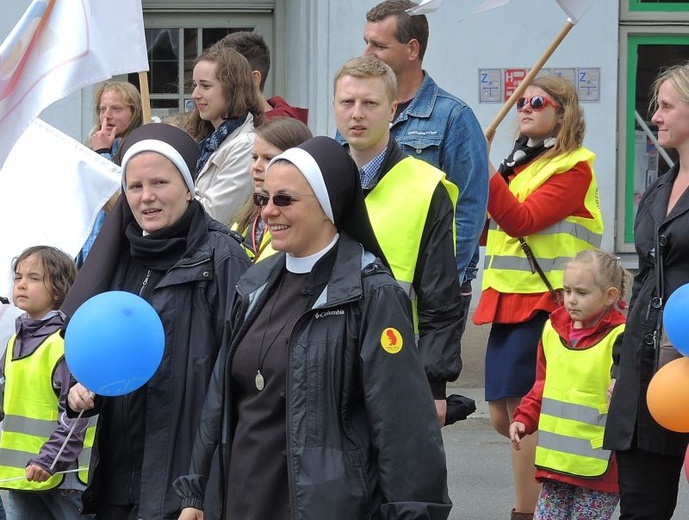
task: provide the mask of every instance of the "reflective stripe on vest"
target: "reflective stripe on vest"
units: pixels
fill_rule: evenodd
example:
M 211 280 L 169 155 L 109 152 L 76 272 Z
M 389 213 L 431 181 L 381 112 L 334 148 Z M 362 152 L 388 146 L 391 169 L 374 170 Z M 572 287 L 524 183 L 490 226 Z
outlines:
M 4 368 L 6 381 L 4 400 L 5 418 L 0 436 L 0 480 L 18 477 L 25 477 L 25 469 L 29 460 L 37 457 L 42 447 L 52 434 L 58 425 L 59 417 L 58 400 L 52 385 L 53 372 L 64 356 L 64 342 L 58 331 L 45 340 L 32 354 L 20 359 L 12 359 L 15 341 L 13 336 L 8 343 Z M 24 479 L 1 483 L 2 488 L 21 490 L 44 491 L 58 487 L 63 481 L 64 475 L 58 474 L 41 483 L 28 481 Z M 85 483 L 87 479 L 87 471 L 79 471 L 79 478 Z M 93 431 L 87 432 L 87 437 L 93 438 Z M 79 460 L 79 467 L 89 464 Z M 91 442 L 87 447 L 90 453 Z
M 415 331 L 418 332 L 417 296 L 412 287 L 422 236 L 433 195 L 439 182 L 444 185 L 455 209 L 458 196 L 458 188 L 446 179 L 445 173 L 422 160 L 406 157 L 398 163 L 382 177 L 373 190 L 367 194 L 365 201 L 374 232 L 391 268 L 394 277 L 410 297 L 412 301 Z M 455 237 L 455 228 L 453 224 L 453 237 Z
M 584 349 L 566 347 L 549 320 L 544 327 L 542 342 L 547 368 L 539 421 L 538 445 L 536 451 L 536 466 L 560 473 L 589 478 L 601 476 L 608 470 L 611 451 L 601 449 L 607 413 L 606 392 L 610 382 L 610 371 L 612 363 L 612 349 L 616 339 L 624 331 L 624 325 L 618 325 L 596 344 Z
M 538 160 L 528 166 L 511 181 L 509 188 L 519 201 L 523 201 L 550 178 L 554 175 L 567 172 L 579 162 L 587 161 L 591 168 L 592 178 L 585 197 L 585 205 L 592 218 L 571 216 L 525 238 L 539 264 L 554 288 L 561 288 L 564 265 L 581 250 L 600 247 L 603 230 L 603 224 L 598 195 L 597 183 L 593 169 L 594 154 L 584 148 L 580 148 L 570 153 L 544 160 Z M 491 219 L 489 226 L 484 265 L 482 289 L 490 287 L 502 293 L 520 293 L 525 294 L 546 292 L 545 284 L 538 273 L 533 272 L 519 242 L 517 237 L 510 237 Z

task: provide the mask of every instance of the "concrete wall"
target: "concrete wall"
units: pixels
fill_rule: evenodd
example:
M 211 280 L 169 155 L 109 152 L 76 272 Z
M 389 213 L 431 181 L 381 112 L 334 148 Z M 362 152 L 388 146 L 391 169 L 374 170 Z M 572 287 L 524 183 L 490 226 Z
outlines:
M 479 1 L 447 1 L 442 4 L 440 10 L 428 16 L 431 35 L 423 66 L 442 87 L 466 101 L 474 110 L 482 126 L 487 127 L 502 105 L 479 103 L 479 68 L 531 68 L 565 24 L 567 17 L 555 1 L 513 0 L 506 5 L 484 13 L 469 15 Z M 316 132 L 334 135 L 335 127 L 332 111 L 332 79 L 338 68 L 349 58 L 360 54 L 363 48 L 363 30 L 366 12 L 376 1 L 341 2 L 336 0 L 290 0 L 287 15 L 287 98 L 308 105 L 311 111 L 310 121 Z M 597 154 L 596 166 L 606 227 L 602 248 L 613 249 L 616 178 L 615 172 L 618 56 L 618 2 L 611 0 L 595 1 L 545 65 L 554 68 L 589 67 L 601 69 L 600 101 L 584 103 L 588 131 L 584 144 Z M 496 164 L 510 151 L 516 129 L 516 118 L 514 112 L 508 116 L 499 129 L 492 147 L 491 159 Z
M 424 63 L 426 69 L 442 87 L 465 100 L 474 110 L 482 126 L 487 127 L 499 110 L 501 104 L 479 104 L 479 68 L 531 68 L 563 26 L 567 18 L 554 0 L 513 0 L 506 5 L 491 11 L 471 16 L 469 12 L 483 0 L 446 0 L 438 12 L 429 15 L 431 36 Z M 310 108 L 310 125 L 314 133 L 334 135 L 335 125 L 332 113 L 332 78 L 339 67 L 349 58 L 360 54 L 363 48 L 363 30 L 366 12 L 377 1 L 303 0 L 283 0 L 286 48 L 281 49 L 285 57 L 285 96 L 291 103 Z M 603 243 L 604 248 L 614 250 L 616 175 L 616 134 L 618 55 L 618 2 L 614 0 L 597 0 L 552 56 L 546 67 L 584 67 L 601 68 L 600 101 L 584 104 L 588 130 L 585 144 L 597 154 L 596 167 L 606 228 Z M 49 106 L 40 117 L 79 140 L 85 137 L 92 123 L 91 105 L 92 87 Z M 482 386 L 485 343 L 489 327 L 469 326 L 463 343 L 464 371 L 460 379 L 461 386 Z M 491 158 L 496 164 L 510 151 L 516 128 L 516 119 L 513 111 L 499 128 L 492 147 Z M 0 18 L 0 39 L 9 32 L 31 1 L 14 0 L 4 7 L 5 15 Z M 473 305 L 478 301 L 479 287 L 476 283 Z
M 474 110 L 482 126 L 486 127 L 497 113 L 501 105 L 479 103 L 478 68 L 529 68 L 535 63 L 565 23 L 567 17 L 554 1 L 513 0 L 506 5 L 484 13 L 471 16 L 470 11 L 482 0 L 447 0 L 436 13 L 429 15 L 431 35 L 424 66 L 442 87 L 465 100 Z M 310 124 L 316 133 L 334 135 L 335 127 L 332 111 L 332 79 L 336 71 L 348 58 L 360 54 L 363 48 L 363 29 L 366 12 L 377 0 L 346 2 L 335 0 L 284 0 L 285 4 L 285 95 L 291 103 L 310 107 Z M 585 104 L 588 131 L 585 144 L 597 154 L 596 166 L 606 227 L 603 245 L 607 250 L 613 248 L 617 95 L 618 25 L 618 3 L 614 0 L 597 0 L 552 56 L 546 67 L 596 67 L 601 69 L 601 101 Z M 44 119 L 77 139 L 83 139 L 91 126 L 91 87 L 56 103 L 41 114 Z M 510 149 L 516 126 L 513 112 L 499 129 L 492 148 L 491 159 L 497 164 Z M 29 4 L 31 0 L 15 0 L 6 6 L 6 15 L 0 18 L 0 39 L 8 33 Z

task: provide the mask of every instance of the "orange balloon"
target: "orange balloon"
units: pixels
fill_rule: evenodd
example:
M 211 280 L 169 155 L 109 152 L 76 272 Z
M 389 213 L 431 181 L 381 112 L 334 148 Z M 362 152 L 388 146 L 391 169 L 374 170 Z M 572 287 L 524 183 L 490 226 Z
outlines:
M 646 397 L 649 410 L 656 422 L 668 430 L 685 433 L 689 432 L 689 358 L 683 357 L 665 365 L 653 376 L 649 384 Z

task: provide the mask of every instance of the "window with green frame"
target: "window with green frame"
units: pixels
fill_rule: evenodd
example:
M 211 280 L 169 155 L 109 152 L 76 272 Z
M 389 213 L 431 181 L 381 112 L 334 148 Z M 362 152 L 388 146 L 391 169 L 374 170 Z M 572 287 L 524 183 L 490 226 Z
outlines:
M 685 0 L 629 0 L 629 11 L 659 11 L 663 12 L 682 11 L 689 11 L 689 3 Z
M 675 34 L 632 34 L 628 36 L 627 88 L 625 162 L 625 215 L 624 236 L 627 243 L 633 242 L 633 224 L 637 206 L 643 191 L 657 176 L 665 173 L 676 159 L 672 150 L 660 150 L 654 143 L 657 128 L 650 121 L 652 114 L 649 104 L 651 86 L 658 73 L 666 67 L 689 61 L 689 35 Z

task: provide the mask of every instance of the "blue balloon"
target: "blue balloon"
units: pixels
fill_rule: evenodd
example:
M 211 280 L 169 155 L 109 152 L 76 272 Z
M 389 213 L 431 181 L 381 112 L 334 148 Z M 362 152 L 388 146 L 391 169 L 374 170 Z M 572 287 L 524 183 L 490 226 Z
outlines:
M 69 322 L 65 336 L 65 355 L 68 366 L 75 378 L 88 389 L 102 396 L 117 396 L 129 393 L 141 387 L 154 375 L 163 357 L 165 342 L 165 334 L 161 320 L 154 308 L 142 298 L 132 293 L 120 291 L 109 291 L 90 298 L 79 307 Z
M 689 356 L 689 284 L 684 284 L 674 291 L 666 301 L 663 313 L 663 325 L 668 338 L 676 349 L 685 356 Z

